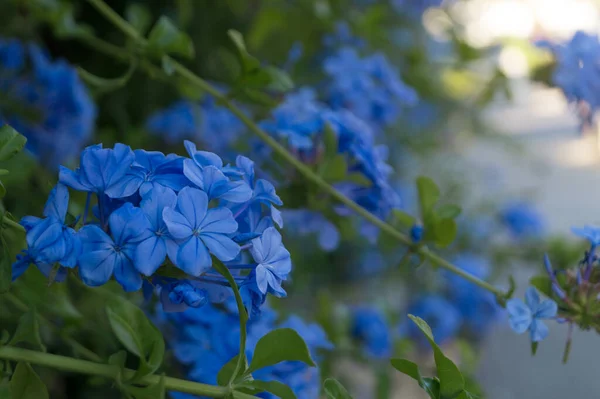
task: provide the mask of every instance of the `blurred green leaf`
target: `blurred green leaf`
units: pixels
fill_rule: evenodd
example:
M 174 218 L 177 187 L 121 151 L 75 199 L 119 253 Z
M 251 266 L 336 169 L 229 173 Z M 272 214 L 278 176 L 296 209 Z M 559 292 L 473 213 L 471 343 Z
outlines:
M 11 379 L 10 385 L 11 399 L 48 399 L 49 395 L 45 385 L 28 363 L 19 362 Z
M 548 275 L 538 275 L 531 278 L 529 282 L 533 286 L 546 296 L 551 297 L 552 295 L 552 283 Z
M 127 21 L 142 35 L 144 36 L 151 24 L 152 18 L 152 14 L 145 5 L 138 3 L 128 4 L 125 14 Z
M 531 352 L 532 356 L 534 356 L 536 355 L 539 344 L 539 342 L 531 342 Z
M 6 161 L 10 159 L 18 153 L 23 149 L 27 141 L 28 140 L 9 125 L 5 125 L 0 128 L 0 161 Z
M 77 71 L 79 75 L 84 81 L 90 85 L 95 87 L 102 92 L 108 92 L 116 90 L 126 85 L 135 71 L 137 67 L 137 62 L 131 62 L 129 67 L 127 71 L 121 76 L 116 78 L 103 78 L 95 75 L 91 73 L 80 67 L 77 67 Z
M 438 187 L 435 182 L 431 179 L 427 177 L 422 176 L 418 177 L 416 181 L 421 215 L 424 221 L 426 220 L 428 215 L 432 210 L 435 205 L 439 200 L 440 196 L 440 192 Z
M 46 349 L 42 342 L 40 332 L 39 317 L 35 309 L 31 309 L 31 310 L 23 314 L 20 318 L 15 332 L 8 345 L 14 345 L 25 342 L 33 345 L 39 348 L 45 353 Z
M 259 392 L 267 392 L 271 393 L 275 395 L 281 399 L 296 399 L 296 396 L 293 391 L 290 387 L 278 381 L 274 380 L 268 381 L 255 380 L 250 383 L 243 385 L 248 386 L 259 390 Z
M 281 69 L 271 66 L 267 66 L 262 69 L 266 72 L 269 77 L 269 82 L 266 89 L 280 93 L 284 93 L 289 91 L 294 88 L 294 83 L 288 73 Z
M 332 127 L 330 123 L 326 123 L 324 129 L 323 144 L 324 142 L 324 154 L 326 159 L 330 159 L 334 157 L 338 154 L 338 138 L 336 133 Z
M 415 223 L 417 219 L 413 216 L 405 212 L 398 209 L 393 209 L 392 214 L 396 222 L 397 221 L 401 225 L 408 228 L 412 227 Z
M 436 209 L 436 215 L 441 219 L 454 219 L 459 216 L 461 212 L 461 208 L 459 206 L 451 204 L 445 204 Z
M 248 53 L 243 37 L 241 33 L 235 30 L 229 30 L 228 34 L 231 40 L 236 48 L 238 53 L 238 57 L 242 66 L 243 71 L 243 75 L 245 75 L 252 71 L 260 68 L 260 61 Z
M 165 376 L 161 374 L 161 377 L 158 383 L 144 387 L 130 386 L 132 385 L 125 386 L 125 391 L 132 395 L 136 399 L 162 399 L 166 398 L 165 380 Z
M 142 310 L 124 298 L 119 297 L 115 297 L 106 305 L 106 310 L 111 327 L 113 331 L 119 340 L 128 351 L 136 355 L 140 360 L 140 365 L 133 380 L 153 373 L 159 368 L 163 360 L 165 347 L 164 340 L 160 332 L 148 319 Z
M 454 219 L 443 219 L 436 222 L 434 229 L 435 235 L 435 244 L 441 248 L 445 248 L 453 242 L 457 234 L 457 225 Z
M 342 155 L 337 155 L 332 158 L 328 159 L 324 159 L 322 163 L 319 168 L 320 173 L 323 178 L 328 182 L 338 182 L 344 180 L 348 169 L 348 166 L 345 157 Z
M 345 388 L 340 382 L 333 378 L 327 378 L 324 382 L 324 389 L 326 396 L 327 394 L 327 399 L 352 399 L 352 397 Z
M 193 58 L 195 54 L 192 40 L 187 34 L 179 30 L 168 17 L 161 16 L 150 32 L 148 38 L 148 49 L 150 53 L 159 56 L 166 54 L 172 54 L 179 55 L 186 58 Z
M 313 367 L 316 366 L 310 355 L 307 345 L 299 334 L 292 329 L 286 328 L 279 328 L 268 333 L 260 339 L 256 345 L 250 365 L 247 372 L 250 373 L 259 369 L 279 363 L 283 361 L 299 361 Z
M 440 396 L 440 386 L 438 378 L 426 378 L 422 377 L 418 365 L 415 363 L 406 359 L 391 359 L 391 363 L 393 367 L 402 373 L 412 378 L 417 381 L 420 387 L 425 390 L 431 399 L 438 399 Z

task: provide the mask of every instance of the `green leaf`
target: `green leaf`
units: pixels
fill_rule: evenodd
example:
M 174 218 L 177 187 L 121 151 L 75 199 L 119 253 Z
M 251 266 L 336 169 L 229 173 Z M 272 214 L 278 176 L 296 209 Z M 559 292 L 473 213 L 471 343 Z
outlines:
M 137 67 L 137 62 L 131 62 L 129 67 L 127 71 L 121 76 L 116 78 L 103 78 L 95 75 L 91 73 L 80 67 L 77 67 L 77 71 L 78 73 L 86 83 L 97 88 L 102 92 L 108 92 L 116 90 L 126 85 L 130 79 Z
M 420 207 L 421 215 L 424 221 L 435 205 L 439 200 L 440 196 L 440 192 L 438 187 L 433 180 L 427 177 L 422 176 L 417 178 L 416 182 Z
M 310 366 L 316 366 L 310 355 L 307 345 L 299 334 L 294 330 L 287 328 L 282 328 L 271 331 L 261 338 L 256 345 L 252 360 L 247 372 L 250 373 L 259 369 L 279 363 L 283 361 L 300 361 Z
M 327 399 L 352 399 L 352 397 L 345 388 L 342 384 L 335 379 L 331 378 L 327 378 L 324 382 L 324 389 L 326 396 L 327 394 Z
M 436 222 L 434 229 L 435 237 L 435 242 L 438 247 L 444 248 L 451 244 L 454 240 L 457 234 L 457 225 L 454 219 L 443 219 Z
M 323 178 L 328 182 L 338 182 L 345 179 L 346 173 L 348 169 L 346 160 L 343 155 L 337 155 L 330 159 L 325 159 L 320 167 L 320 173 Z
M 331 159 L 335 157 L 338 153 L 338 138 L 330 123 L 326 123 L 324 129 L 324 135 L 323 139 L 324 145 L 324 154 L 326 159 Z
M 1 246 L 2 246 L 0 254 L 0 294 L 7 292 L 10 288 L 12 277 L 12 266 L 13 260 L 9 250 L 3 238 L 0 242 Z
M 10 384 L 8 380 L 4 380 L 6 381 L 0 381 L 0 399 L 11 399 L 12 397 L 10 389 Z
M 4 198 L 6 194 L 6 189 L 3 183 L 0 180 L 0 199 Z
M 459 206 L 451 204 L 447 204 L 440 206 L 436 211 L 436 215 L 441 219 L 454 219 L 459 216 L 462 210 Z
M 14 129 L 8 125 L 3 125 L 5 126 L 0 127 L 0 161 L 6 161 L 10 159 L 15 155 L 21 151 L 25 145 L 27 141 L 25 137 L 20 134 Z
M 140 360 L 140 365 L 134 377 L 136 379 L 154 373 L 160 366 L 163 360 L 165 347 L 163 338 L 160 332 L 148 319 L 142 310 L 124 298 L 118 297 L 114 297 L 107 305 L 106 310 L 111 327 L 116 336 L 126 349 L 137 356 Z
M 534 356 L 536 355 L 539 344 L 539 342 L 531 342 L 531 352 L 532 356 Z
M 256 396 L 244 393 L 244 392 L 237 391 L 233 391 L 233 398 L 236 399 L 256 399 Z
M 405 212 L 398 209 L 394 209 L 392 212 L 393 218 L 403 226 L 411 228 L 415 223 L 417 219 L 413 216 Z
M 0 345 L 5 345 L 9 342 L 10 338 L 10 333 L 6 330 L 2 330 L 0 337 Z
M 11 379 L 10 388 L 12 396 L 12 399 L 48 399 L 49 395 L 45 385 L 28 363 L 19 362 Z
M 150 32 L 148 39 L 148 49 L 153 55 L 174 54 L 189 58 L 193 58 L 195 53 L 193 43 L 189 36 L 178 29 L 168 17 L 161 16 Z
M 129 385 L 125 387 L 125 391 L 132 395 L 136 399 L 164 399 L 166 396 L 165 381 L 165 377 L 163 373 L 158 383 L 144 387 L 138 387 Z
M 35 309 L 31 309 L 31 310 L 23 314 L 20 318 L 15 332 L 9 344 L 10 345 L 15 345 L 24 342 L 28 343 L 40 348 L 45 352 L 46 350 L 45 346 L 43 345 L 40 333 L 39 318 Z
M 235 30 L 228 30 L 228 34 L 235 47 L 237 51 L 240 62 L 242 67 L 243 73 L 242 75 L 247 75 L 251 71 L 256 70 L 260 68 L 260 61 L 256 58 L 250 55 L 247 50 L 243 37 L 241 33 Z
M 9 171 L 5 169 L 0 169 L 0 176 L 6 175 L 9 174 Z
M 161 58 L 161 65 L 163 70 L 168 76 L 172 76 L 175 72 L 175 70 L 173 62 L 171 58 L 165 55 Z
M 289 91 L 293 89 L 295 85 L 293 81 L 287 72 L 278 68 L 270 66 L 262 68 L 268 74 L 269 78 L 269 82 L 267 86 L 267 89 L 280 93 L 284 93 Z
M 463 377 L 457 366 L 448 358 L 443 353 L 435 342 L 431 329 L 423 319 L 409 314 L 409 317 L 425 335 L 429 342 L 433 350 L 437 371 L 438 377 L 440 381 L 440 393 L 442 397 L 454 397 L 464 390 L 465 386 L 465 382 Z
M 236 365 L 238 361 L 239 355 L 236 355 L 221 368 L 218 373 L 217 378 L 217 383 L 222 386 L 227 386 L 232 379 L 233 374 L 235 371 Z M 244 359 L 245 361 L 243 369 L 245 370 L 247 367 L 247 359 Z
M 406 359 L 391 359 L 391 363 L 394 368 L 406 375 L 412 378 L 418 382 L 420 387 L 427 392 L 431 399 L 435 399 L 439 398 L 439 391 L 440 389 L 439 380 L 430 378 L 423 378 L 419 370 L 418 365 L 413 362 Z
M 125 13 L 126 19 L 140 34 L 144 35 L 150 26 L 152 18 L 152 14 L 151 13 L 146 6 L 138 3 L 134 3 L 127 6 Z
M 552 283 L 550 278 L 546 275 L 538 275 L 530 278 L 530 284 L 536 288 L 542 293 L 550 298 L 552 295 L 552 289 L 551 287 Z
M 278 381 L 273 380 L 269 381 L 253 380 L 248 386 L 253 388 L 257 388 L 261 392 L 269 392 L 275 395 L 281 399 L 296 399 L 296 396 L 293 391 L 290 387 Z

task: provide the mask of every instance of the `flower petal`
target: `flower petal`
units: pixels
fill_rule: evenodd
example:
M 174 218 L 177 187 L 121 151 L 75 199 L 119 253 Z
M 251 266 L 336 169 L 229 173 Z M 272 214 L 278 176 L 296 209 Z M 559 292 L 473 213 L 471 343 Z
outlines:
M 58 183 L 52 190 L 46 203 L 43 213 L 44 216 L 49 217 L 53 217 L 62 222 L 64 222 L 67 213 L 67 209 L 69 204 L 69 193 L 67 188 L 65 185 Z
M 84 252 L 79 259 L 79 271 L 81 279 L 86 285 L 93 286 L 99 286 L 105 284 L 111 278 L 115 265 L 117 256 L 114 250 L 109 250 L 104 249 L 90 252 Z
M 123 253 L 117 254 L 114 269 L 115 278 L 120 284 L 126 292 L 134 292 L 139 290 L 142 286 L 142 279 L 140 273 L 135 269 L 133 264 L 131 260 Z
M 526 292 L 525 297 L 525 301 L 527 305 L 531 310 L 534 314 L 535 313 L 540 304 L 540 296 L 536 288 L 532 287 L 529 287 Z
M 530 337 L 532 342 L 539 342 L 546 338 L 549 334 L 549 330 L 545 323 L 540 320 L 534 319 L 531 324 L 530 331 Z
M 233 259 L 239 254 L 240 250 L 240 246 L 227 236 L 223 234 L 206 233 L 202 233 L 200 236 L 205 245 L 209 248 L 210 252 L 222 261 L 228 261 Z
M 204 218 L 199 226 L 201 233 L 233 233 L 237 231 L 238 225 L 229 209 L 222 207 L 209 209 Z
M 198 228 L 205 217 L 208 209 L 208 198 L 206 193 L 198 189 L 189 187 L 185 187 L 179 192 L 177 200 L 177 211 L 183 215 L 189 222 L 193 229 Z
M 511 327 L 516 333 L 520 334 L 526 331 L 530 326 L 532 322 L 532 315 L 530 309 L 524 304 L 522 300 L 518 299 L 512 299 L 507 302 L 507 309 L 509 316 L 509 323 Z
M 548 319 L 553 318 L 556 316 L 558 308 L 556 302 L 550 299 L 545 299 L 547 300 L 542 301 L 536 310 L 534 314 L 534 318 L 544 319 Z
M 212 266 L 212 260 L 208 250 L 202 241 L 198 237 L 192 236 L 180 245 L 177 256 L 176 266 L 192 276 L 198 276 L 204 272 Z
M 189 238 L 193 233 L 193 228 L 190 223 L 183 215 L 171 208 L 165 208 L 163 211 L 163 219 L 166 225 L 168 230 L 172 237 L 179 240 Z
M 147 276 L 151 276 L 164 262 L 167 254 L 167 249 L 165 240 L 155 235 L 150 236 L 150 237 L 138 244 L 135 250 L 134 265 L 138 271 Z

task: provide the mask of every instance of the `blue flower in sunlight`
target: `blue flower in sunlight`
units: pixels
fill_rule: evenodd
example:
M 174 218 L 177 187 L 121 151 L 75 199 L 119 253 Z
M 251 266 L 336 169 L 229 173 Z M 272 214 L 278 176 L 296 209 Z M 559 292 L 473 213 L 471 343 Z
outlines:
M 600 245 L 600 227 L 591 226 L 586 224 L 583 228 L 577 228 L 573 227 L 571 230 L 574 234 L 580 237 L 587 239 L 593 247 Z
M 382 53 L 378 53 L 362 59 L 355 49 L 350 47 L 343 47 L 324 61 L 323 68 L 330 79 L 327 90 L 328 94 L 328 103 L 335 109 L 349 109 L 360 118 L 377 127 L 389 126 L 397 120 L 403 108 L 415 105 L 418 100 L 416 92 L 402 81 L 397 71 Z
M 282 243 L 282 238 L 279 232 L 273 227 L 269 227 L 263 233 L 261 237 L 253 239 L 250 251 L 254 260 L 257 264 L 255 271 L 257 285 L 261 293 L 265 294 L 267 290 L 271 291 L 277 296 L 285 296 L 286 292 L 281 286 L 281 282 L 286 279 L 292 268 L 290 254 Z
M 384 313 L 373 307 L 361 306 L 352 310 L 351 332 L 353 336 L 363 343 L 365 351 L 367 355 L 375 358 L 384 359 L 391 356 L 392 346 L 392 340 L 389 327 Z
M 511 235 L 516 238 L 535 238 L 541 236 L 545 230 L 545 224 L 542 216 L 536 208 L 532 204 L 524 202 L 512 202 L 503 207 L 500 216 L 502 222 L 508 229 Z
M 170 234 L 178 243 L 177 247 L 169 253 L 169 257 L 179 268 L 193 276 L 198 276 L 212 266 L 211 253 L 222 261 L 228 261 L 233 259 L 240 253 L 240 247 L 228 235 L 237 231 L 238 226 L 230 210 L 223 207 L 208 209 L 209 200 L 207 194 L 195 188 L 186 187 L 178 193 L 176 208 L 165 208 L 163 212 L 164 221 Z
M 82 253 L 79 259 L 79 270 L 82 281 L 91 286 L 98 286 L 106 283 L 114 273 L 115 278 L 122 286 L 124 290 L 129 292 L 139 290 L 142 286 L 142 280 L 139 269 L 143 269 L 148 260 L 147 256 L 136 256 L 136 250 L 139 243 L 145 239 L 150 228 L 148 220 L 140 208 L 135 208 L 131 203 L 127 203 L 109 215 L 108 224 L 112 238 L 97 225 L 86 225 L 79 232 L 82 242 Z
M 39 47 L 33 44 L 26 45 L 15 39 L 0 39 L 0 90 L 3 94 L 3 101 L 0 107 L 0 120 L 7 123 L 28 138 L 26 148 L 44 164 L 54 168 L 76 156 L 92 135 L 96 117 L 96 107 L 86 90 L 77 73 L 76 69 L 63 60 L 54 61 Z
M 318 241 L 320 248 L 326 251 L 334 251 L 338 246 L 341 239 L 340 233 L 335 225 L 331 222 L 321 213 L 304 209 L 283 209 L 283 216 L 286 222 L 285 231 L 291 234 L 296 234 L 302 236 L 313 234 L 317 236 Z
M 444 298 L 438 295 L 426 295 L 419 298 L 409 306 L 407 313 L 412 314 L 421 318 L 427 322 L 431 328 L 436 342 L 443 343 L 454 338 L 460 329 L 461 323 L 461 317 L 460 313 L 453 304 Z M 400 326 L 401 333 L 406 334 L 422 343 L 426 342 L 420 331 L 414 324 L 406 322 Z
M 542 320 L 547 319 L 555 319 L 557 312 L 557 306 L 556 302 L 550 299 L 541 300 L 538 291 L 533 287 L 529 287 L 526 292 L 525 299 L 525 303 L 520 299 L 510 299 L 507 303 L 507 309 L 509 317 L 509 322 L 512 329 L 519 334 L 529 330 L 530 336 L 532 342 L 538 342 L 546 338 L 549 332 L 548 328 Z
M 51 192 L 47 201 L 43 214 L 45 218 L 41 219 L 33 216 L 24 217 L 21 222 L 26 231 L 27 248 L 13 265 L 12 276 L 14 280 L 24 273 L 30 263 L 33 263 L 47 276 L 57 262 L 61 267 L 59 271 L 61 278 L 66 276 L 66 272 L 62 267 L 72 268 L 76 266 L 78 257 L 81 251 L 81 243 L 79 237 L 73 229 L 65 225 L 65 221 L 69 200 L 68 190 L 64 185 L 58 184 Z
M 83 150 L 80 159 L 80 165 L 78 169 L 73 171 L 61 166 L 59 173 L 59 181 L 63 184 L 79 191 L 88 192 L 99 194 L 105 194 L 111 198 L 121 198 L 128 197 L 134 194 L 140 186 L 136 184 L 131 184 L 131 180 L 128 176 L 131 167 L 135 160 L 135 155 L 129 146 L 123 144 L 117 143 L 113 149 L 104 149 L 101 144 L 90 146 Z

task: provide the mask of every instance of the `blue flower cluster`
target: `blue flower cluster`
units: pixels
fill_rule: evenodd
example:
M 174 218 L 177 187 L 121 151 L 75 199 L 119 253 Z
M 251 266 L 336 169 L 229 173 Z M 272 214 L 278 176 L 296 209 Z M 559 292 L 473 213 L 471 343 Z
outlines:
M 580 106 L 579 112 L 585 122 L 591 122 L 594 114 L 600 107 L 600 71 L 598 67 L 600 60 L 600 42 L 597 35 L 588 34 L 579 30 L 568 43 L 561 45 L 554 45 L 543 42 L 543 47 L 549 47 L 553 50 L 556 60 L 556 67 L 552 78 L 555 85 L 561 88 L 568 100 Z
M 11 125 L 28 139 L 26 148 L 45 165 L 55 168 L 60 164 L 75 158 L 90 139 L 94 128 L 96 116 L 96 107 L 78 76 L 77 71 L 64 60 L 52 61 L 42 49 L 34 44 L 26 45 L 15 39 L 0 39 L 0 91 L 2 95 L 0 106 L 0 120 Z
M 327 101 L 334 110 L 347 109 L 375 128 L 381 128 L 389 126 L 395 122 L 401 114 L 403 108 L 414 106 L 418 100 L 416 92 L 402 81 L 397 71 L 382 53 L 378 53 L 362 58 L 354 48 L 348 47 L 342 47 L 324 60 L 323 68 L 329 79 L 327 83 Z
M 187 378 L 194 381 L 216 385 L 218 372 L 227 362 L 239 353 L 239 344 L 240 334 L 238 316 L 232 307 L 229 312 L 211 305 L 207 305 L 203 310 L 189 309 L 180 313 L 161 313 L 157 316 L 162 319 L 159 324 L 163 326 L 166 342 L 172 349 L 176 359 L 188 367 Z M 276 328 L 292 328 L 305 340 L 314 359 L 319 359 L 319 350 L 331 350 L 334 346 L 329 342 L 323 330 L 316 324 L 308 324 L 294 314 L 282 323 L 276 323 L 277 314 L 265 306 L 260 316 L 252 319 L 247 326 L 246 354 L 251 361 L 257 341 L 267 333 Z M 320 378 L 318 369 L 309 367 L 303 363 L 287 361 L 253 372 L 253 378 L 261 380 L 275 380 L 290 386 L 298 398 L 318 399 L 320 390 Z M 188 394 L 170 393 L 175 399 L 197 398 Z M 262 393 L 259 397 L 270 399 L 276 397 L 268 393 Z
M 353 309 L 351 315 L 351 335 L 360 342 L 366 355 L 372 358 L 379 359 L 387 359 L 391 356 L 393 347 L 392 336 L 385 314 L 379 309 L 372 306 L 366 306 L 362 305 Z
M 123 144 L 117 144 L 112 148 L 104 148 L 100 145 L 91 146 L 82 151 L 79 168 L 74 171 L 61 166 L 58 184 L 51 193 L 44 211 L 44 218 L 24 217 L 21 222 L 27 231 L 28 247 L 13 266 L 13 278 L 19 277 L 32 262 L 47 276 L 54 269 L 58 278 L 64 278 L 68 270 L 77 267 L 82 281 L 89 286 L 100 286 L 113 278 L 127 291 L 139 291 L 144 281 L 157 287 L 164 305 L 171 310 L 200 306 L 209 301 L 222 301 L 230 291 L 226 280 L 211 267 L 215 259 L 225 264 L 231 271 L 240 286 L 248 308 L 256 312 L 268 293 L 283 297 L 286 293 L 281 285 L 291 271 L 290 256 L 275 225 L 282 226 L 281 213 L 274 207 L 283 205 L 272 184 L 262 179 L 255 179 L 254 163 L 246 157 L 238 156 L 235 165 L 225 165 L 217 154 L 198 150 L 193 142 L 185 141 L 189 157 L 133 149 Z M 86 208 L 77 219 L 78 230 L 65 223 L 69 200 L 69 189 L 87 193 Z M 90 221 L 89 208 L 93 198 L 95 203 Z
M 392 4 L 393 6 L 399 14 L 405 15 L 411 18 L 420 18 L 421 16 L 428 8 L 439 7 L 443 4 L 443 0 L 392 0 Z
M 151 115 L 146 122 L 146 129 L 150 132 L 163 138 L 170 145 L 180 143 L 183 139 L 188 139 L 201 142 L 212 150 L 220 153 L 230 150 L 232 146 L 245 130 L 241 121 L 225 108 L 217 105 L 212 97 L 206 96 L 204 100 L 199 104 L 188 101 L 179 101 L 166 108 Z
M 512 202 L 505 205 L 500 213 L 500 218 L 502 223 L 508 230 L 511 236 L 516 239 L 538 238 L 544 233 L 545 229 L 544 219 L 538 210 L 530 203 L 520 201 L 522 202 Z

